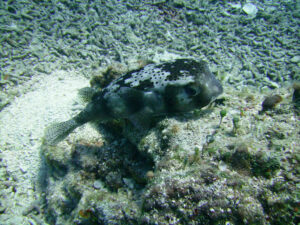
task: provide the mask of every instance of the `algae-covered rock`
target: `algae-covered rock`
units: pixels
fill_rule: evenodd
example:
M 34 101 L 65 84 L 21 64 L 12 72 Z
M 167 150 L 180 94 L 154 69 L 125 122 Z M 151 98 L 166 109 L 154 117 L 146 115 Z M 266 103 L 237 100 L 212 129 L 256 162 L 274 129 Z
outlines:
M 143 198 L 143 208 L 142 221 L 149 225 L 153 221 L 158 221 L 163 224 L 173 223 L 186 224 L 205 224 L 212 223 L 216 224 L 228 221 L 234 224 L 239 222 L 239 217 L 243 217 L 243 220 L 249 223 L 255 223 L 260 224 L 267 221 L 263 216 L 263 208 L 258 200 L 248 195 L 248 190 L 242 190 L 242 186 L 238 185 L 239 180 L 243 180 L 241 176 L 237 175 L 222 177 L 223 175 L 217 172 L 218 169 L 212 164 L 203 162 L 200 164 L 184 171 L 180 170 L 170 175 L 167 170 L 159 175 L 164 179 L 157 179 L 152 183 L 152 187 L 145 192 Z M 254 188 L 250 188 L 252 192 L 256 192 Z
M 73 139 L 62 142 L 56 150 L 45 149 L 44 154 L 51 169 L 48 175 L 49 182 L 46 191 L 47 213 L 49 220 L 63 223 L 90 224 L 167 224 L 173 223 L 184 224 L 220 224 L 226 222 L 233 224 L 242 223 L 257 224 L 264 224 L 276 222 L 297 221 L 296 213 L 290 209 L 297 206 L 296 191 L 295 184 L 298 180 L 297 154 L 291 154 L 294 147 L 298 147 L 293 116 L 293 104 L 284 105 L 286 100 L 277 108 L 265 114 L 259 114 L 263 95 L 253 90 L 246 90 L 242 93 L 229 89 L 230 98 L 225 96 L 222 104 L 193 113 L 157 119 L 151 128 L 142 132 L 126 121 L 118 124 L 119 132 L 114 133 L 106 142 L 102 139 L 88 138 L 82 132 L 75 142 L 67 142 Z M 235 117 L 239 117 L 238 126 L 233 136 L 232 131 L 237 125 L 232 122 Z M 276 90 L 282 95 L 286 95 L 288 89 Z M 223 120 L 220 126 L 220 116 Z M 98 130 L 103 133 L 106 129 Z M 286 107 L 285 111 L 280 107 Z

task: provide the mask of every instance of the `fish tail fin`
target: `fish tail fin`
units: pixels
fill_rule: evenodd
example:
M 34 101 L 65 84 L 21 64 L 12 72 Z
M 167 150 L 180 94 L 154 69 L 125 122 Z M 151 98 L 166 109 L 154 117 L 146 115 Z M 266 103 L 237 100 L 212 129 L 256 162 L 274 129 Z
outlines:
M 48 144 L 49 145 L 55 145 L 61 141 L 69 135 L 69 133 L 70 133 L 79 126 L 81 126 L 73 119 L 63 122 L 57 123 L 55 123 L 51 125 L 45 129 L 44 139 L 44 143 Z

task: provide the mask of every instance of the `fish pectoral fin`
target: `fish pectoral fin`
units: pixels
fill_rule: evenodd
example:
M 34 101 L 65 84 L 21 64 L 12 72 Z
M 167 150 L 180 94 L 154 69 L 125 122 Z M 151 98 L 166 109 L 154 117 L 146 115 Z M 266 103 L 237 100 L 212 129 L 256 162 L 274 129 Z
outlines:
M 136 113 L 131 116 L 128 118 L 129 120 L 134 126 L 136 128 L 139 130 L 146 130 L 150 129 L 151 125 L 151 117 L 146 114 L 142 111 L 137 113 Z
M 81 101 L 86 102 L 90 102 L 92 99 L 94 95 L 97 91 L 93 88 L 89 87 L 85 87 L 78 90 L 78 97 L 79 97 Z

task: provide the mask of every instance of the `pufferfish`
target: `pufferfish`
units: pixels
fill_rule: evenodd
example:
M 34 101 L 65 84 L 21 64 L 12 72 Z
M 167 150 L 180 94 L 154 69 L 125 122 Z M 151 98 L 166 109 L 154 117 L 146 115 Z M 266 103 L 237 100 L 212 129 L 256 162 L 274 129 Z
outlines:
M 143 128 L 152 117 L 159 116 L 165 116 L 184 112 L 188 112 L 198 108 L 201 108 L 207 105 L 224 91 L 221 84 L 210 71 L 206 62 L 202 60 L 188 59 L 176 59 L 176 60 L 159 64 L 149 64 L 140 69 L 131 71 L 113 81 L 103 89 L 94 93 L 91 100 L 83 110 L 74 117 L 67 121 L 53 124 L 45 130 L 45 134 L 44 139 L 47 144 L 54 145 L 64 139 L 70 133 L 78 127 L 88 122 L 95 121 L 105 122 L 116 119 L 129 119 L 134 125 L 139 124 L 138 126 Z

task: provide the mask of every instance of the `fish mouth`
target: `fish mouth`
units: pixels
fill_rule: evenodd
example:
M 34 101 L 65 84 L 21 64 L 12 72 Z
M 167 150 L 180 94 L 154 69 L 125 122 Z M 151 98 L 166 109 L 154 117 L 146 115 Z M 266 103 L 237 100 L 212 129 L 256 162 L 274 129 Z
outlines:
M 215 100 L 217 97 L 223 93 L 223 88 L 219 82 L 215 84 L 210 86 L 210 88 L 206 88 L 204 92 L 200 95 L 199 94 L 198 100 L 200 104 L 207 105 L 211 102 Z
M 217 97 L 221 94 L 223 93 L 223 89 L 222 85 L 218 82 L 217 84 L 213 86 L 212 91 L 213 94 L 212 95 L 216 97 Z
M 223 93 L 223 88 L 220 82 L 216 80 L 215 81 L 210 83 L 205 90 L 206 90 L 206 94 L 208 97 L 215 98 L 218 96 Z

